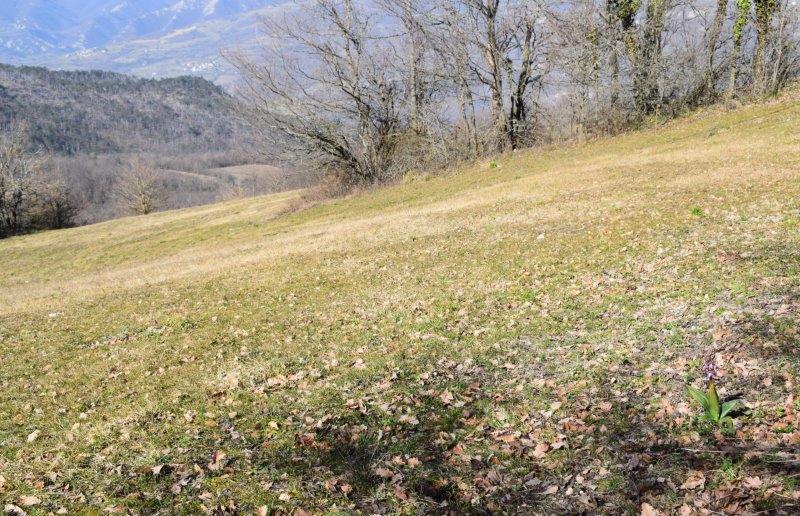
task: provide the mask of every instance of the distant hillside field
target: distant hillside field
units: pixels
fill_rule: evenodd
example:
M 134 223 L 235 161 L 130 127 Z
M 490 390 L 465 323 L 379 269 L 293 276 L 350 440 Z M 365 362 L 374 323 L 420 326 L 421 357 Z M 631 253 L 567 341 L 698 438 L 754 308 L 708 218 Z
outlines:
M 31 67 L 16 67 L 0 64 L 0 131 L 7 130 L 13 121 L 27 125 L 32 144 L 52 152 L 65 154 L 158 151 L 169 153 L 218 151 L 237 147 L 243 137 L 243 130 L 236 117 L 232 98 L 220 88 L 201 78 L 185 77 L 157 80 L 140 79 L 108 72 L 64 72 Z
M 780 99 L 734 110 L 710 109 L 653 129 L 572 146 L 520 152 L 437 177 L 425 177 L 298 211 L 286 211 L 301 193 L 297 191 L 0 240 L 0 500 L 33 514 L 86 512 L 198 514 L 795 514 L 800 500 L 800 395 L 798 379 L 800 304 L 800 97 L 796 90 Z M 687 394 L 687 385 L 703 386 L 703 364 L 710 359 L 718 367 L 720 397 L 741 397 L 746 407 L 733 413 L 734 428 L 717 428 L 702 419 L 700 408 Z

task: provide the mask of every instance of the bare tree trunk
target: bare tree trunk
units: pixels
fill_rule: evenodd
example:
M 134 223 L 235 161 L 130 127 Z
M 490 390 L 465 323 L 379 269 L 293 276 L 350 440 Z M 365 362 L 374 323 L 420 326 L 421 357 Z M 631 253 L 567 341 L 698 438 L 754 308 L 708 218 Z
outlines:
M 425 115 L 426 94 L 423 77 L 425 73 L 424 68 L 424 54 L 422 29 L 416 20 L 415 16 L 410 7 L 406 6 L 406 11 L 407 29 L 410 33 L 411 47 L 411 85 L 412 113 L 411 117 L 413 130 L 420 134 L 424 134 L 427 130 L 426 126 Z
M 776 47 L 772 61 L 772 70 L 770 74 L 770 84 L 766 86 L 771 93 L 775 94 L 784 86 L 786 81 L 793 71 L 798 72 L 797 67 L 792 71 L 792 58 L 800 58 L 797 51 L 798 47 L 797 42 L 792 40 L 792 33 L 796 38 L 799 33 L 796 23 L 800 21 L 800 8 L 795 4 L 788 5 L 794 0 L 783 0 L 778 8 L 777 33 L 774 38 Z
M 733 28 L 733 46 L 730 58 L 731 60 L 729 82 L 726 97 L 729 100 L 735 96 L 737 83 L 739 63 L 741 56 L 741 51 L 744 34 L 745 29 L 749 20 L 750 12 L 752 5 L 750 0 L 737 0 L 736 7 L 736 16 Z
M 491 106 L 492 116 L 499 141 L 500 147 L 504 148 L 510 142 L 508 136 L 508 127 L 505 114 L 503 68 L 503 57 L 499 47 L 497 29 L 497 18 L 500 0 L 481 0 L 480 8 L 484 17 L 485 27 L 485 43 L 484 52 L 490 78 L 488 86 L 491 94 Z
M 462 0 L 467 10 L 466 17 L 474 28 L 472 42 L 476 50 L 484 59 L 480 62 L 473 61 L 470 65 L 477 78 L 488 90 L 492 121 L 497 148 L 501 150 L 517 148 L 519 142 L 519 131 L 526 116 L 526 95 L 531 82 L 534 59 L 539 53 L 535 47 L 537 42 L 537 21 L 543 12 L 540 2 L 503 2 L 499 0 Z
M 526 116 L 525 107 L 525 95 L 531 73 L 532 63 L 532 57 L 534 41 L 534 31 L 533 24 L 529 22 L 525 30 L 525 34 L 523 40 L 523 45 L 521 63 L 516 83 L 516 87 L 512 93 L 509 120 L 507 127 L 509 143 L 512 150 L 517 149 L 518 145 L 519 129 Z
M 714 97 L 716 94 L 716 86 L 717 76 L 714 68 L 715 56 L 724 23 L 727 13 L 728 0 L 717 0 L 717 5 L 714 18 L 710 26 L 706 35 L 706 43 L 707 59 L 704 86 L 704 93 L 706 97 Z
M 612 118 L 612 122 L 615 126 L 621 117 L 620 108 L 621 82 L 620 73 L 619 50 L 619 41 L 618 20 L 612 11 L 613 7 L 612 0 L 607 0 L 606 8 L 608 37 L 610 51 L 609 56 L 609 65 L 611 73 L 610 98 L 610 106 Z
M 643 115 L 648 115 L 657 111 L 661 105 L 660 79 L 663 38 L 662 34 L 664 30 L 666 15 L 669 5 L 669 0 L 650 0 L 647 6 L 645 25 L 643 31 L 642 41 L 634 74 L 634 95 L 639 113 Z
M 765 57 L 765 50 L 770 34 L 773 15 L 778 7 L 778 0 L 753 0 L 755 7 L 756 44 L 754 58 L 754 66 L 753 70 L 754 80 L 754 95 L 763 95 L 765 92 L 765 73 L 764 69 Z
M 470 151 L 473 155 L 477 155 L 480 151 L 477 133 L 477 126 L 475 106 L 472 91 L 466 77 L 461 77 L 459 84 L 459 100 L 467 134 L 467 140 Z

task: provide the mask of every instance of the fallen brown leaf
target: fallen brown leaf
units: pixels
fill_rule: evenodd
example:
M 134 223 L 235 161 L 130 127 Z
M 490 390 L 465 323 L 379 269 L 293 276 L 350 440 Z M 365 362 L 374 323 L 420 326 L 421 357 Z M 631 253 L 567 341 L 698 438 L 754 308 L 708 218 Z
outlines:
M 394 474 L 390 469 L 380 467 L 375 469 L 375 472 L 379 477 L 384 478 L 391 478 L 395 475 Z
M 207 466 L 210 471 L 217 471 L 221 469 L 223 465 L 223 462 L 226 456 L 225 452 L 221 450 L 217 450 L 212 456 L 212 460 Z
M 445 390 L 445 391 L 441 393 L 439 397 L 444 404 L 449 405 L 454 400 L 454 396 L 447 390 Z
M 535 448 L 533 452 L 532 451 L 532 456 L 536 458 L 544 458 L 547 453 L 550 449 L 549 445 L 545 443 L 539 443 Z
M 746 477 L 744 480 L 744 485 L 751 489 L 757 489 L 762 487 L 764 483 L 759 477 Z
M 698 489 L 702 489 L 705 485 L 706 480 L 704 474 L 699 471 L 692 471 L 689 475 L 685 481 L 681 486 L 682 489 L 691 490 Z
M 24 507 L 28 507 L 35 506 L 41 504 L 41 500 L 37 496 L 33 495 L 24 496 L 20 497 L 18 501 L 20 505 Z

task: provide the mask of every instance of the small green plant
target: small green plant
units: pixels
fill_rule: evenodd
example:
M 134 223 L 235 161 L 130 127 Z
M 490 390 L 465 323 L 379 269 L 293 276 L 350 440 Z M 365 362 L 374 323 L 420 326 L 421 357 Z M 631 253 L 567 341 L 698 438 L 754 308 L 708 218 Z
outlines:
M 623 486 L 625 482 L 624 476 L 617 475 L 613 475 L 606 478 L 601 479 L 598 483 L 598 488 L 601 492 L 606 493 L 613 493 L 619 491 Z
M 489 168 L 491 169 L 495 169 L 499 168 L 499 164 L 496 160 L 492 160 L 489 164 Z
M 732 400 L 721 404 L 713 380 L 709 385 L 706 393 L 699 389 L 689 386 L 689 393 L 692 398 L 702 405 L 704 411 L 704 415 L 707 420 L 720 426 L 733 428 L 733 419 L 728 415 L 734 410 L 741 406 L 740 400 Z
M 742 469 L 740 464 L 731 458 L 724 458 L 716 475 L 717 482 L 721 483 L 728 482 L 728 483 L 733 482 L 741 475 Z
M 703 212 L 702 208 L 698 207 L 693 207 L 691 210 L 691 214 L 694 216 L 699 217 L 703 216 Z
M 703 372 L 707 382 L 707 387 L 706 392 L 688 385 L 688 392 L 691 397 L 701 405 L 704 411 L 704 416 L 706 420 L 720 427 L 733 428 L 733 419 L 729 414 L 742 406 L 741 400 L 733 400 L 722 403 L 718 395 L 715 381 L 717 377 L 716 367 L 712 358 L 703 365 Z

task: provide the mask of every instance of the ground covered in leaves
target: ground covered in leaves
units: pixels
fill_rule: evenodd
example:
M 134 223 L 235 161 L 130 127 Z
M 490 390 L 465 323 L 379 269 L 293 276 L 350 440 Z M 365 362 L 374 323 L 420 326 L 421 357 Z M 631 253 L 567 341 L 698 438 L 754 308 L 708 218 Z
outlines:
M 702 112 L 659 128 L 567 148 L 522 153 L 438 178 L 426 178 L 293 213 L 284 212 L 292 193 L 0 241 L 0 503 L 11 514 L 98 512 L 159 514 L 476 513 L 735 514 L 765 512 L 792 514 L 800 510 L 800 417 L 797 391 L 800 297 L 800 99 L 793 93 L 779 100 L 735 110 Z M 711 427 L 686 395 L 686 385 L 701 386 L 701 366 L 711 356 L 721 372 L 720 394 L 745 400 L 729 432 Z

